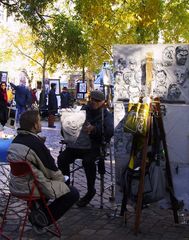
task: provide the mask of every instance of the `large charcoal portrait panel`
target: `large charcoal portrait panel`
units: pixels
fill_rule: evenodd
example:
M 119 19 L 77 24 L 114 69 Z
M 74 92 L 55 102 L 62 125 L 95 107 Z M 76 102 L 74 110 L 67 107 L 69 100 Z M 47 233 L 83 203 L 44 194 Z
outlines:
M 175 44 L 171 45 L 165 44 L 160 44 L 154 45 L 151 44 L 147 45 L 115 45 L 114 47 L 115 87 L 115 100 L 124 99 L 129 99 L 130 102 L 138 102 L 139 97 L 146 96 L 146 57 L 148 52 L 152 53 L 153 58 L 152 81 L 151 96 L 155 97 L 159 97 L 163 101 L 180 102 L 188 104 L 189 102 L 189 45 L 185 44 Z

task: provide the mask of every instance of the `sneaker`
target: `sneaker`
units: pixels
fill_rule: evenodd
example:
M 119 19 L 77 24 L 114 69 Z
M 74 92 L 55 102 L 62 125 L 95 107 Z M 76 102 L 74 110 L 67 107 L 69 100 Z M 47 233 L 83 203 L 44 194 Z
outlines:
M 87 192 L 87 194 L 79 200 L 76 204 L 78 207 L 84 207 L 89 204 L 89 203 L 92 199 L 96 193 L 96 192 L 95 188 L 92 192 Z

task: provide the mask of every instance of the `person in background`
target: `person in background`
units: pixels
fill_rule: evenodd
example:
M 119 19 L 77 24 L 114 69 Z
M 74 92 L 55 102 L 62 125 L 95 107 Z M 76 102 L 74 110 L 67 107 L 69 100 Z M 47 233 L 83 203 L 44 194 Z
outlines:
M 51 155 L 49 149 L 45 145 L 44 140 L 37 134 L 41 132 L 41 124 L 39 112 L 36 110 L 28 110 L 21 114 L 20 119 L 20 128 L 17 129 L 17 135 L 10 145 L 7 158 L 12 161 L 26 161 L 30 163 L 33 171 L 37 177 L 42 191 L 44 194 L 47 200 L 53 199 L 49 204 L 49 207 L 55 220 L 57 220 L 62 217 L 65 212 L 79 199 L 79 194 L 78 190 L 74 187 L 69 187 L 65 184 L 63 175 L 56 165 L 54 159 Z M 49 215 L 47 209 L 43 205 L 42 201 L 38 200 L 38 206 L 33 205 L 31 212 L 29 216 L 29 220 L 33 226 L 40 230 L 49 225 L 53 223 Z M 29 186 L 31 186 L 30 181 L 32 182 L 32 180 L 24 177 L 16 177 L 11 174 L 9 187 L 11 192 L 22 195 L 30 192 L 31 190 Z
M 12 105 L 14 98 L 14 96 L 12 88 L 8 85 L 7 88 L 7 93 L 8 101 L 9 105 Z
M 96 174 L 96 164 L 95 162 L 98 156 L 101 156 L 102 152 L 102 148 L 104 147 L 104 142 L 109 142 L 113 134 L 114 130 L 113 119 L 113 115 L 105 107 L 104 109 L 105 103 L 105 95 L 100 91 L 96 90 L 91 92 L 90 99 L 88 104 L 82 106 L 81 110 L 86 110 L 86 122 L 83 127 L 82 130 L 90 137 L 90 141 L 88 145 L 85 149 L 81 147 L 82 142 L 79 136 L 74 144 L 68 142 L 66 149 L 59 154 L 58 159 L 58 166 L 62 173 L 69 176 L 70 174 L 70 164 L 74 162 L 76 158 L 82 159 L 82 163 L 85 171 L 87 182 L 87 192 L 84 197 L 83 197 L 76 203 L 80 207 L 84 207 L 91 201 L 94 196 L 96 192 L 95 186 Z
M 55 114 L 57 113 L 58 109 L 58 104 L 56 94 L 56 84 L 52 83 L 51 84 L 51 90 L 49 91 L 48 98 L 48 127 L 53 128 L 57 127 L 54 125 L 55 119 Z
M 39 109 L 41 117 L 48 117 L 48 113 L 47 98 L 48 94 L 47 94 L 45 89 L 43 88 L 42 88 L 39 95 Z
M 60 94 L 61 106 L 59 107 L 64 108 L 68 108 L 72 106 L 72 99 L 70 93 L 68 91 L 67 87 L 63 87 L 62 90 L 62 92 Z
M 37 109 L 38 107 L 38 102 L 36 94 L 37 92 L 37 90 L 38 89 L 34 88 L 30 90 L 31 96 L 31 108 L 33 109 Z
M 27 107 L 31 104 L 31 95 L 29 90 L 26 86 L 26 82 L 25 79 L 21 79 L 20 82 L 20 83 L 17 87 L 15 84 L 11 83 L 10 84 L 13 89 L 14 87 L 15 93 L 15 99 L 17 112 L 16 115 L 16 122 L 18 125 L 20 116 L 25 110 L 26 112 Z
M 1 82 L 0 85 L 0 121 L 1 129 L 3 125 L 4 127 L 7 122 L 8 118 L 8 100 L 6 86 L 7 86 L 5 82 Z

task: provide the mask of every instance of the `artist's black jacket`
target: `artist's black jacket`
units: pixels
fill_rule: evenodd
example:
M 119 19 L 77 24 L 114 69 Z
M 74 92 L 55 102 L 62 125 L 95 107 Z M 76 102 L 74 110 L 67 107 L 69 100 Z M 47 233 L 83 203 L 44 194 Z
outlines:
M 81 109 L 86 111 L 86 122 L 87 120 L 90 124 L 95 126 L 95 131 L 90 134 L 91 142 L 93 146 L 94 144 L 99 146 L 101 145 L 103 141 L 109 142 L 114 133 L 113 114 L 110 112 L 105 108 L 95 110 L 91 108 L 90 104 L 86 104 L 88 105 L 84 105 Z

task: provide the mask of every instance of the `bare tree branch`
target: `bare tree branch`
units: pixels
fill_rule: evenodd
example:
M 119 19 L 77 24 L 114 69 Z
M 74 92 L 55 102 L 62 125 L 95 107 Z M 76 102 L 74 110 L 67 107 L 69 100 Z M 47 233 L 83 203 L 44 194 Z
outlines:
M 104 49 L 107 54 L 112 58 L 113 58 L 113 57 L 110 51 L 108 51 L 108 49 L 103 46 L 99 44 L 97 45 L 99 46 L 103 49 Z
M 9 7 L 16 6 L 19 2 L 19 0 L 17 1 L 12 1 L 12 3 L 6 1 L 0 0 L 0 4 L 1 3 L 6 6 Z
M 21 54 L 35 62 L 42 67 L 44 66 L 39 62 L 31 57 L 25 53 L 18 47 L 14 44 L 13 43 L 14 46 Z

